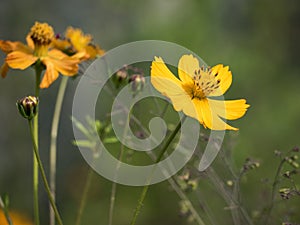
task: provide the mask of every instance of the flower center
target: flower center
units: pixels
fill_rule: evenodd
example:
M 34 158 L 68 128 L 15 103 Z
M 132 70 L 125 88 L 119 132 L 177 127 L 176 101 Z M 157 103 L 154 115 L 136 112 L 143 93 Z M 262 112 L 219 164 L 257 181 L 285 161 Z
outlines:
M 42 23 L 36 22 L 32 27 L 30 32 L 30 36 L 32 39 L 35 45 L 42 46 L 40 45 L 47 46 L 51 43 L 52 39 L 54 36 L 54 32 L 52 27 L 46 23 Z
M 216 78 L 218 74 L 214 74 L 211 70 L 210 68 L 206 68 L 202 67 L 194 71 L 193 78 L 192 76 L 193 83 L 187 83 L 183 84 L 183 87 L 186 92 L 190 95 L 192 99 L 197 98 L 201 99 L 205 98 L 214 92 L 219 88 L 220 84 L 220 79 L 216 79 Z

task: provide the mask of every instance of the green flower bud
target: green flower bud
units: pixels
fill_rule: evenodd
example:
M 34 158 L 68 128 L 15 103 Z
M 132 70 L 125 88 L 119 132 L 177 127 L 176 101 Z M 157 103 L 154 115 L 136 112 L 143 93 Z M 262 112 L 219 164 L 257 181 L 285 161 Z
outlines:
M 37 114 L 38 110 L 38 103 L 39 101 L 37 97 L 33 96 L 27 96 L 17 101 L 16 104 L 19 111 L 22 116 L 27 119 L 30 120 Z

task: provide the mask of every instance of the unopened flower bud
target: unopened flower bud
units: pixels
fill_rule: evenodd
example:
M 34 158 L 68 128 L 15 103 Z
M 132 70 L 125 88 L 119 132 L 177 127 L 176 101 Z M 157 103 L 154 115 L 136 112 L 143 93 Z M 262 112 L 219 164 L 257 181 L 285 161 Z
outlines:
M 116 73 L 116 77 L 119 82 L 122 82 L 124 79 L 125 81 L 128 75 L 128 73 L 126 69 L 120 69 L 122 70 L 118 70 Z
M 33 96 L 28 96 L 23 98 L 19 100 L 18 100 L 16 104 L 19 111 L 22 116 L 27 119 L 30 120 L 37 114 L 38 110 L 38 102 L 39 102 L 37 97 Z
M 131 82 L 131 88 L 133 92 L 137 92 L 142 91 L 143 88 L 145 83 L 145 79 L 142 75 L 138 74 L 134 74 L 130 77 L 129 82 L 130 84 Z

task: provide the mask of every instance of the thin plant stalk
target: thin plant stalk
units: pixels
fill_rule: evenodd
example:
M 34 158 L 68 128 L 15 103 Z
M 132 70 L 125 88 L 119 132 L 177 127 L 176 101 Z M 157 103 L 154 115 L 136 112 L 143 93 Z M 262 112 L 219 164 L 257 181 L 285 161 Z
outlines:
M 43 165 L 40 158 L 37 146 L 37 140 L 35 139 L 34 132 L 32 125 L 31 120 L 28 120 L 28 123 L 30 131 L 31 137 L 33 144 L 34 154 L 37 161 L 38 167 L 40 171 L 44 186 L 48 196 L 48 198 L 54 211 L 56 219 L 59 225 L 63 225 L 62 221 L 56 206 L 52 197 L 52 195 L 50 189 L 45 173 Z
M 37 160 L 35 156 L 33 156 L 33 201 L 34 215 L 35 225 L 39 225 L 40 224 L 39 215 L 39 202 L 38 191 L 39 177 L 38 164 Z M 37 64 L 35 67 L 36 78 L 35 89 L 35 97 L 39 97 L 40 88 L 39 86 L 41 78 L 41 74 L 43 69 L 41 64 Z M 38 151 L 38 145 L 39 147 L 38 140 L 39 140 L 38 135 L 39 131 L 38 130 L 38 112 L 35 117 L 33 119 L 33 132 L 34 138 L 36 141 L 37 153 Z
M 7 208 L 3 201 L 1 195 L 0 198 L 0 206 L 2 209 L 4 213 L 4 215 L 8 224 L 9 225 L 13 225 L 12 221 L 11 219 Z
M 271 204 L 268 209 L 266 213 L 266 221 L 265 223 L 266 225 L 269 224 L 270 219 L 272 211 L 274 207 L 274 206 L 276 191 L 278 187 L 279 181 L 279 177 L 281 173 L 281 171 L 285 162 L 285 156 L 280 162 L 280 163 L 277 169 L 272 186 L 271 200 Z M 285 154 L 288 155 L 288 154 L 289 153 Z
M 118 183 L 114 182 L 113 181 L 112 188 L 110 199 L 109 217 L 109 220 L 108 225 L 112 225 L 113 221 L 113 215 L 115 203 L 115 198 L 116 194 L 117 184 Z M 119 163 L 117 164 L 116 173 L 116 175 L 118 171 L 120 166 L 120 163 L 123 157 L 124 149 L 124 144 L 122 144 L 121 145 L 120 151 L 118 157 L 118 161 Z M 124 139 L 128 131 L 126 128 L 124 131 L 123 137 Z M 129 116 L 125 124 L 129 123 Z M 123 143 L 123 141 L 121 142 Z
M 175 179 L 171 177 L 171 178 L 168 179 L 169 182 L 172 187 L 181 199 L 184 200 L 186 205 L 195 219 L 198 225 L 205 225 L 204 221 L 203 221 L 199 215 L 191 202 L 184 192 L 182 190 L 176 183 Z
M 56 197 L 56 171 L 57 149 L 57 141 L 58 129 L 60 117 L 62 106 L 63 101 L 67 85 L 68 77 L 66 76 L 62 76 L 61 82 L 59 88 L 57 96 L 56 103 L 53 116 L 51 132 L 50 153 L 50 187 L 52 195 L 54 201 L 55 203 Z M 49 220 L 50 218 L 50 225 L 55 225 L 55 214 L 50 204 L 49 210 L 50 210 Z
M 88 173 L 84 188 L 78 211 L 75 225 L 80 225 L 83 213 L 86 203 L 88 194 L 92 180 L 92 179 L 94 172 L 92 168 L 93 167 L 89 167 Z
M 223 182 L 219 176 L 217 174 L 212 167 L 210 167 L 204 172 L 217 189 L 220 194 L 230 207 L 238 207 L 240 210 L 242 215 L 249 225 L 253 225 L 253 223 L 250 217 L 247 212 L 236 200 L 225 188 L 225 186 Z M 233 218 L 235 221 L 235 214 L 233 214 Z M 233 213 L 232 210 L 230 211 Z
M 164 154 L 180 129 L 181 127 L 181 122 L 182 122 L 183 123 L 186 117 L 185 115 L 182 120 L 182 121 L 179 121 L 175 129 L 171 134 L 165 143 L 160 153 L 155 162 L 156 165 L 162 158 Z M 137 218 L 140 212 L 148 190 L 150 185 L 148 183 L 143 189 L 138 201 L 138 204 L 135 210 L 131 223 L 131 225 L 135 225 Z M 151 179 L 151 177 L 148 178 L 150 179 L 149 182 Z

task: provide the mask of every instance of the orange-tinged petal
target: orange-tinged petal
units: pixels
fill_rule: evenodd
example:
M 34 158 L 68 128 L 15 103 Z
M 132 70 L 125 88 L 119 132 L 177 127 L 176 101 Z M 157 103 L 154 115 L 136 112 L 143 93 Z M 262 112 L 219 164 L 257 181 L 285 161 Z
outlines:
M 246 104 L 246 100 L 245 99 L 233 100 L 228 100 L 224 101 L 218 100 L 208 99 L 210 105 L 214 112 L 224 119 L 233 120 L 240 118 L 246 113 L 247 109 L 250 105 Z
M 68 57 L 68 55 L 57 49 L 53 49 L 49 51 L 48 52 L 48 56 L 55 59 L 62 59 Z
M 74 47 L 77 51 L 80 51 L 84 49 L 92 40 L 92 36 L 88 34 L 84 34 L 81 29 L 70 27 L 68 27 L 65 33 L 65 36 L 70 39 L 71 42 Z
M 1 40 L 0 41 L 0 49 L 4 52 L 8 54 L 9 53 L 13 51 L 22 51 L 27 53 L 31 53 L 32 51 L 29 47 L 20 42 L 5 41 Z
M 93 59 L 104 54 L 106 52 L 99 47 L 100 46 L 94 45 L 88 44 L 90 45 L 86 46 L 85 50 L 88 55 L 88 59 Z
M 219 64 L 211 68 L 212 74 L 216 75 L 215 76 L 215 79 L 220 81 L 219 86 L 219 90 L 211 93 L 209 96 L 219 96 L 223 94 L 227 91 L 230 86 L 232 82 L 232 74 L 228 66 L 225 66 L 225 67 L 221 64 Z
M 78 71 L 78 66 L 79 60 L 75 58 L 70 57 L 66 55 L 60 51 L 55 49 L 54 49 L 48 52 L 49 57 L 46 58 L 46 60 L 51 60 L 51 62 L 55 65 L 55 69 L 59 71 L 62 74 L 67 76 L 71 76 L 75 75 Z M 44 61 L 44 59 L 41 60 Z
M 31 54 L 25 53 L 27 52 L 18 51 L 14 51 L 10 53 L 9 53 L 6 58 L 6 62 L 9 66 L 10 67 L 16 69 L 20 69 L 22 70 L 27 68 L 33 64 L 38 60 L 38 57 L 35 56 Z
M 55 66 L 51 60 L 44 59 L 43 62 L 43 63 L 46 67 L 46 71 L 45 72 L 42 80 L 40 84 L 40 88 L 47 88 L 58 78 L 59 74 L 57 70 L 56 71 Z
M 184 55 L 180 58 L 178 66 L 178 74 L 182 82 L 192 82 L 192 79 L 195 73 L 195 71 L 199 69 L 199 62 L 197 58 L 196 58 L 191 54 L 189 55 Z
M 201 113 L 202 114 L 203 122 L 204 127 L 206 127 L 212 130 L 238 130 L 238 128 L 233 127 L 225 123 L 217 114 L 212 107 L 213 106 L 209 103 L 208 99 L 204 98 L 206 99 L 196 99 L 198 109 Z
M 83 61 L 89 58 L 89 56 L 86 51 L 80 51 L 71 56 L 71 58 L 78 59 L 79 61 Z
M 28 46 L 32 49 L 34 49 L 35 48 L 34 43 L 32 39 L 29 34 L 26 36 L 26 41 Z
M 0 75 L 1 73 L 2 78 L 5 78 L 8 72 L 9 67 L 7 63 L 5 63 L 1 66 L 0 71 Z
M 71 44 L 67 39 L 63 39 L 55 38 L 52 41 L 51 46 L 60 50 L 65 51 L 69 49 L 71 49 Z

